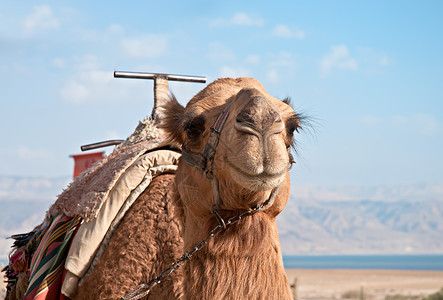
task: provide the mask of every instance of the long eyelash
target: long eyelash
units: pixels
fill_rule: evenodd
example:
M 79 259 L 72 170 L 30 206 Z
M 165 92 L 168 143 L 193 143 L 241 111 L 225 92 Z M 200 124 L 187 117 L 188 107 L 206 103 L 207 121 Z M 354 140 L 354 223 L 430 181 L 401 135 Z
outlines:
M 296 128 L 297 133 L 301 133 L 302 131 L 315 138 L 316 128 L 318 128 L 320 125 L 317 119 L 303 113 L 304 112 L 298 113 L 299 112 L 295 113 L 295 118 L 298 120 L 299 124 Z M 301 109 L 295 108 L 294 107 L 291 97 L 287 97 L 281 101 L 288 105 L 295 111 L 299 111 Z M 297 141 L 295 137 L 293 137 L 292 140 L 290 147 L 294 150 L 295 153 L 298 157 L 298 152 L 297 147 L 298 149 Z
M 291 97 L 287 97 L 281 101 L 292 107 L 292 101 Z

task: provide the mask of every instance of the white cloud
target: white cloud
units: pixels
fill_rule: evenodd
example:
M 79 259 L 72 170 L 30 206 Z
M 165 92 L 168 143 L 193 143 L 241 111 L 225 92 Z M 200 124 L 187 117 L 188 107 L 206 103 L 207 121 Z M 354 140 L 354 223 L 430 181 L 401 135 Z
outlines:
M 356 50 L 360 56 L 358 61 L 362 63 L 363 64 L 361 65 L 366 64 L 368 68 L 373 68 L 390 66 L 391 62 L 387 54 L 373 49 L 371 48 L 360 48 Z
M 329 74 L 332 69 L 350 70 L 354 71 L 358 69 L 358 64 L 357 60 L 350 55 L 348 48 L 344 45 L 336 45 L 330 47 L 331 52 L 324 56 L 320 63 L 321 74 L 324 76 L 330 75 Z
M 72 79 L 70 79 L 62 88 L 60 92 L 61 98 L 66 101 L 68 102 L 75 103 L 81 103 L 85 102 L 88 97 L 90 97 L 91 93 L 89 88 L 84 84 Z
M 61 68 L 65 67 L 65 60 L 62 58 L 54 58 L 53 60 L 52 58 L 51 65 L 58 68 Z
M 19 158 L 22 159 L 34 160 L 35 159 L 47 159 L 51 157 L 51 153 L 45 150 L 33 149 L 27 147 L 22 145 L 21 145 L 16 149 Z
M 263 19 L 262 19 L 258 17 L 252 17 L 249 15 L 245 13 L 241 12 L 237 12 L 235 15 L 228 19 L 223 18 L 219 18 L 214 20 L 210 22 L 210 25 L 214 27 L 219 27 L 240 26 L 245 26 L 249 27 L 256 26 L 262 26 L 264 23 Z
M 73 75 L 65 81 L 59 90 L 59 94 L 62 101 L 77 105 L 83 105 L 89 103 L 109 103 L 122 101 L 122 99 L 136 99 L 141 94 L 145 93 L 146 87 L 142 81 L 128 80 L 118 80 L 114 78 L 112 70 L 106 71 L 101 68 L 97 57 L 93 55 L 86 55 L 82 57 L 74 57 L 73 60 L 75 66 Z
M 440 126 L 439 122 L 433 116 L 425 114 L 417 114 L 413 116 L 414 124 L 418 128 L 419 132 L 425 135 L 432 135 L 437 132 Z
M 362 124 L 369 126 L 375 126 L 379 124 L 383 124 L 385 128 L 387 125 L 392 126 L 403 131 L 407 130 L 412 133 L 421 135 L 430 136 L 436 133 L 440 130 L 441 126 L 441 122 L 431 115 L 422 113 L 418 114 L 406 115 L 400 115 L 389 117 L 383 118 L 369 115 L 360 117 L 359 120 Z
M 241 77 L 246 77 L 251 76 L 251 71 L 245 68 L 240 66 L 234 67 L 227 66 L 223 66 L 219 72 L 221 77 L 234 77 L 232 78 Z
M 295 29 L 293 30 L 288 27 L 288 26 L 281 24 L 277 24 L 271 32 L 273 36 L 274 36 L 282 38 L 293 38 L 302 39 L 306 36 L 305 32 L 299 29 Z
M 247 13 L 238 12 L 233 16 L 231 20 L 232 24 L 236 25 L 247 26 L 260 26 L 263 24 L 263 20 L 259 18 L 253 18 L 246 14 Z
M 124 33 L 125 31 L 123 27 L 119 24 L 112 24 L 107 28 L 106 33 L 113 35 L 120 35 Z
M 393 118 L 392 116 L 392 121 L 394 125 L 401 127 L 402 127 L 408 123 L 408 118 L 404 116 L 394 116 Z
M 371 126 L 371 127 L 376 125 L 380 123 L 380 121 L 381 121 L 379 117 L 371 115 L 367 115 L 365 116 L 361 116 L 359 119 L 359 121 L 363 124 L 367 126 Z
M 289 78 L 294 74 L 297 64 L 293 57 L 293 55 L 289 52 L 283 51 L 279 53 L 268 54 L 268 62 L 267 66 L 268 70 L 266 74 L 266 78 L 270 83 L 275 84 L 279 82 L 284 78 Z
M 216 42 L 211 44 L 210 45 L 210 50 L 208 56 L 208 58 L 212 60 L 217 62 L 222 61 L 230 61 L 234 59 L 235 59 L 235 55 L 233 51 L 221 43 L 220 42 Z
M 27 34 L 32 33 L 36 29 L 54 29 L 59 28 L 60 24 L 59 20 L 53 15 L 52 8 L 48 5 L 42 5 L 38 6 L 35 6 L 32 13 L 25 18 L 22 24 L 25 33 Z
M 21 145 L 17 145 L 17 146 L 9 148 L 5 148 L 1 149 L 0 154 L 9 157 L 14 157 L 25 161 L 40 160 L 44 160 L 49 159 L 52 157 L 52 153 L 46 150 L 32 148 L 32 149 L 27 146 Z
M 285 51 L 283 51 L 278 53 L 269 55 L 269 65 L 273 67 L 293 68 L 297 65 L 294 58 L 293 57 L 292 53 Z
M 0 65 L 0 71 L 3 72 L 25 73 L 28 73 L 30 69 L 29 70 L 29 65 L 26 65 L 20 62 L 13 61 L 8 65 Z
M 259 55 L 253 54 L 249 55 L 248 55 L 246 59 L 246 62 L 252 64 L 256 65 L 260 64 L 261 60 Z
M 83 29 L 76 29 L 75 31 L 79 37 L 81 39 L 87 42 L 97 42 L 104 43 L 111 42 L 114 44 L 117 39 L 121 39 L 125 32 L 124 28 L 119 24 L 111 24 L 105 30 Z
M 407 125 L 408 130 L 412 131 L 416 131 L 421 134 L 429 136 L 435 134 L 439 129 L 441 125 L 439 121 L 433 116 L 428 114 L 415 114 L 410 116 L 396 116 L 392 117 L 393 124 L 402 129 Z
M 124 54 L 132 58 L 152 58 L 159 57 L 163 55 L 167 52 L 168 48 L 168 38 L 164 35 L 149 34 L 151 35 L 147 35 L 135 38 L 128 38 L 123 40 L 121 44 L 122 49 Z
M 95 102 L 100 101 L 108 101 L 110 97 L 111 99 L 114 98 L 113 93 L 116 90 L 112 82 L 113 80 L 112 72 L 96 70 L 90 70 L 86 71 L 81 71 L 72 78 L 68 80 L 66 84 L 61 88 L 60 93 L 61 96 L 64 101 L 77 104 L 84 103 L 91 101 Z
M 378 61 L 381 66 L 388 66 L 390 63 L 388 56 L 385 54 L 381 55 L 381 56 Z
M 102 88 L 107 89 L 106 85 L 110 84 L 112 77 L 111 72 L 99 71 L 99 65 L 98 58 L 94 55 L 85 55 L 81 57 L 74 57 L 73 59 L 75 72 L 62 87 L 60 91 L 60 95 L 63 101 L 74 103 L 83 103 L 89 100 L 92 101 L 98 101 L 93 97 L 97 97 L 97 89 Z
M 279 82 L 280 78 L 278 70 L 272 69 L 271 70 L 270 69 L 266 75 L 267 80 L 271 82 L 271 83 L 275 83 Z
M 86 55 L 78 57 L 74 57 L 74 62 L 75 64 L 74 68 L 81 71 L 84 70 L 95 70 L 99 69 L 99 64 L 97 56 L 93 55 Z

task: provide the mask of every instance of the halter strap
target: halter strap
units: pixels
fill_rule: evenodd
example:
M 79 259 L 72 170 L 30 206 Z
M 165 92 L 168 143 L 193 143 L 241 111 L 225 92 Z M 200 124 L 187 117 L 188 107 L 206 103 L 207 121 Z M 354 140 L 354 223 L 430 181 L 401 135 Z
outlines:
M 227 119 L 229 115 L 229 109 L 233 102 L 230 102 L 224 109 L 215 122 L 211 129 L 210 135 L 207 142 L 205 147 L 202 153 L 193 152 L 188 150 L 183 145 L 182 150 L 182 157 L 186 163 L 203 171 L 205 175 L 211 182 L 212 187 L 215 210 L 219 209 L 222 202 L 221 198 L 219 194 L 219 184 L 218 179 L 214 176 L 212 172 L 213 166 L 213 162 L 215 157 L 216 149 L 219 143 L 221 132 Z M 211 207 L 211 213 L 213 210 Z
M 188 164 L 197 168 L 203 171 L 208 178 L 213 176 L 212 172 L 213 162 L 220 137 L 223 128 L 229 115 L 229 109 L 233 102 L 229 103 L 218 117 L 214 124 L 211 128 L 211 132 L 205 147 L 203 153 L 199 153 L 190 151 L 184 146 L 182 148 L 182 157 Z M 207 164 L 210 163 L 210 165 Z
M 213 130 L 219 133 L 221 133 L 221 132 L 229 114 L 229 109 L 233 102 L 230 102 L 219 116 L 214 124 L 212 128 Z

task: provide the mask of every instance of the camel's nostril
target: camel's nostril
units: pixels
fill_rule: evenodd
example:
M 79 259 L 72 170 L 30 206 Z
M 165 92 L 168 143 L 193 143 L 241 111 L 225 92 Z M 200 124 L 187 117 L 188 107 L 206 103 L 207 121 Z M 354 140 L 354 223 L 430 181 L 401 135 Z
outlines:
M 240 123 L 249 124 L 254 124 L 257 117 L 253 118 L 255 117 L 251 114 L 251 110 L 245 109 L 243 109 L 238 115 L 236 119 L 236 122 Z

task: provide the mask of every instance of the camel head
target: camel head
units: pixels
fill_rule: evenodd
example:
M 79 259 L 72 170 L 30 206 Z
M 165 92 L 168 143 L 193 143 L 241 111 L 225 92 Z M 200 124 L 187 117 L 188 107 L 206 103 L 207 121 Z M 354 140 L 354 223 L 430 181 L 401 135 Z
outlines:
M 161 109 L 161 126 L 168 134 L 170 143 L 174 143 L 197 158 L 206 151 L 208 142 L 214 138 L 211 134 L 216 122 L 220 122 L 219 117 L 225 111 L 223 128 L 218 138 L 218 145 L 214 145 L 215 151 L 213 161 L 205 162 L 210 171 L 209 176 L 197 166 L 193 165 L 182 158 L 179 165 L 176 180 L 179 193 L 187 207 L 191 208 L 195 214 L 205 214 L 214 201 L 212 182 L 206 177 L 215 176 L 218 180 L 218 187 L 222 204 L 221 209 L 234 211 L 248 209 L 266 201 L 274 191 L 279 191 L 272 208 L 276 216 L 286 204 L 289 196 L 289 169 L 293 162 L 290 148 L 294 142 L 294 133 L 300 126 L 300 119 L 291 106 L 287 103 L 270 96 L 259 82 L 251 78 L 242 78 L 234 79 L 228 78 L 218 80 L 210 84 L 190 100 L 185 108 L 172 97 Z

